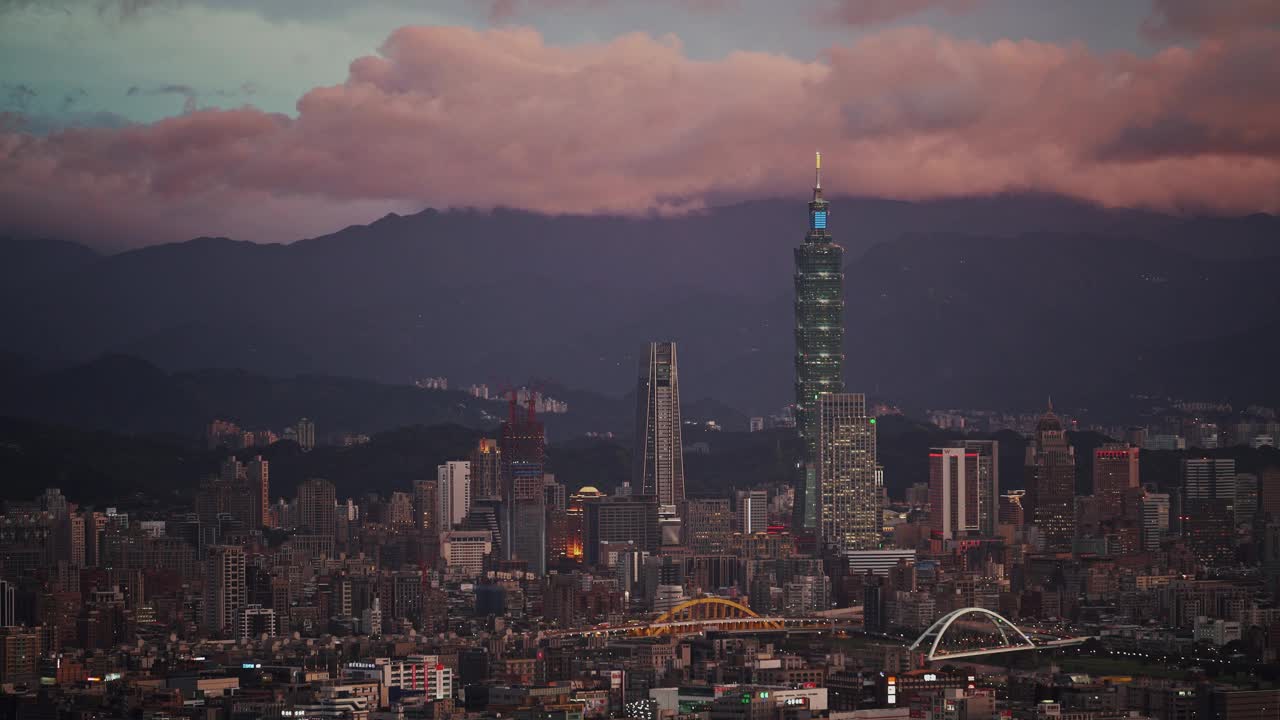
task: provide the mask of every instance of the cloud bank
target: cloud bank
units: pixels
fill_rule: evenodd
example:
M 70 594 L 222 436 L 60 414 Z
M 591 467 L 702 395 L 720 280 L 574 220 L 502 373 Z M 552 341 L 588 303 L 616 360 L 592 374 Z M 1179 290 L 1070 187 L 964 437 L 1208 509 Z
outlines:
M 554 47 L 529 28 L 404 27 L 391 34 L 377 55 L 355 59 L 343 84 L 312 89 L 298 101 L 296 117 L 245 109 L 198 109 L 151 124 L 63 130 L 39 137 L 0 121 L 0 212 L 13 230 L 133 245 L 217 233 L 253 240 L 286 240 L 369 219 L 383 212 L 433 206 L 509 206 L 550 213 L 689 212 L 717 199 L 803 193 L 811 182 L 811 152 L 824 150 L 826 184 L 833 193 L 918 198 L 1028 191 L 1060 193 L 1108 205 L 1231 212 L 1280 211 L 1280 55 L 1280 32 L 1245 31 L 1144 57 L 1027 41 L 969 42 L 923 28 L 889 29 L 827 51 L 818 62 L 741 51 L 711 62 L 689 59 L 675 38 L 631 34 L 600 44 Z

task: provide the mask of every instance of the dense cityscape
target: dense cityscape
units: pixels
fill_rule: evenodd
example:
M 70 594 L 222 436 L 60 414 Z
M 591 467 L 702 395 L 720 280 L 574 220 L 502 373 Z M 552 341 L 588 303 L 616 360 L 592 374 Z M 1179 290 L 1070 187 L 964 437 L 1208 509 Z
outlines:
M 0 0 L 0 720 L 1280 720 L 1280 0 Z
M 630 475 L 570 488 L 547 471 L 544 415 L 573 410 L 526 387 L 506 391 L 506 417 L 470 451 L 387 496 L 340 497 L 333 482 L 314 476 L 283 497 L 261 452 L 282 442 L 307 453 L 317 447 L 317 422 L 306 418 L 278 432 L 211 419 L 203 442 L 226 457 L 215 475 L 172 479 L 198 485 L 193 505 L 160 514 L 153 505 L 92 507 L 49 486 L 37 499 L 8 498 L 0 522 L 0 716 L 18 718 L 455 718 L 562 720 L 609 717 L 742 719 L 1113 720 L 1263 720 L 1279 713 L 1280 464 L 1253 467 L 1278 438 L 1274 410 L 1209 403 L 1170 404 L 1156 424 L 1091 428 L 1102 443 L 1078 452 L 1079 423 L 1047 407 L 1035 416 L 953 409 L 929 411 L 928 422 L 965 435 L 927 450 L 927 476 L 898 479 L 903 495 L 891 497 L 878 456 L 877 421 L 902 411 L 845 388 L 843 250 L 830 232 L 819 157 L 805 238 L 795 250 L 795 403 L 777 416 L 750 418 L 748 431 L 799 436 L 791 482 L 734 488 L 729 496 L 695 497 L 686 492 L 685 454 L 705 451 L 684 435 L 711 425 L 683 419 L 677 344 L 652 340 L 639 363 Z M 1014 464 L 1000 451 L 999 431 L 1027 436 L 1019 490 L 1001 483 Z M 1149 481 L 1143 459 L 1174 452 L 1176 471 Z M 327 434 L 320 441 L 352 447 L 371 441 L 362 433 Z M 1253 452 L 1244 461 L 1209 451 L 1234 445 Z M 447 390 L 446 377 L 417 382 L 427 392 Z M 466 392 L 489 400 L 490 388 L 474 384 Z M 1082 465 L 1092 485 L 1077 489 Z

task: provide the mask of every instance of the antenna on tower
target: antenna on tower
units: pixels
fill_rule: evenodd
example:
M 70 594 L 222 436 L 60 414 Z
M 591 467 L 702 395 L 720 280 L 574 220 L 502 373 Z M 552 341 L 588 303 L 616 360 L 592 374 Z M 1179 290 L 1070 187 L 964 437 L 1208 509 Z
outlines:
M 821 189 L 821 151 L 815 151 L 815 189 Z

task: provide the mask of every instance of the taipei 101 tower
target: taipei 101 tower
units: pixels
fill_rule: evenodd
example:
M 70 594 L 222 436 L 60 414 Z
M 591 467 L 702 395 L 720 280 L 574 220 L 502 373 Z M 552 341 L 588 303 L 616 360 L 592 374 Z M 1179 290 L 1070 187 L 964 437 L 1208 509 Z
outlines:
M 802 480 L 797 480 L 794 531 L 816 528 L 817 480 L 818 399 L 821 393 L 843 393 L 844 279 L 843 268 L 844 248 L 834 242 L 828 227 L 829 208 L 821 189 L 821 154 L 817 152 L 815 162 L 815 183 L 808 213 L 808 228 L 803 244 L 794 249 L 795 269 L 795 401 L 796 427 L 804 443 L 802 463 Z

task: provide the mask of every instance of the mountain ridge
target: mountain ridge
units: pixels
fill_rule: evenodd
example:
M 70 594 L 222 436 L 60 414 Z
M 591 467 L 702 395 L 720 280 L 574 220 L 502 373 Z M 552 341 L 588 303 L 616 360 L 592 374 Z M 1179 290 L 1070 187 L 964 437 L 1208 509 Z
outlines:
M 803 202 L 772 200 L 745 202 L 679 217 L 548 216 L 516 210 L 422 211 L 283 245 L 205 238 L 66 262 L 62 271 L 43 272 L 40 294 L 5 286 L 0 318 L 8 324 L 7 348 L 38 359 L 43 368 L 72 366 L 110 352 L 143 357 L 170 371 L 232 366 L 276 377 L 310 373 L 406 384 L 417 376 L 446 375 L 459 384 L 541 376 L 583 390 L 614 394 L 631 386 L 642 346 L 653 339 L 680 341 L 686 397 L 708 396 L 754 415 L 774 412 L 791 397 L 791 249 L 803 239 Z M 964 403 L 1005 408 L 1051 392 L 1095 405 L 1097 397 L 1140 381 L 1176 393 L 1176 368 L 1149 359 L 1186 345 L 1228 338 L 1273 356 L 1268 308 L 1280 300 L 1264 278 L 1276 270 L 1280 219 L 1262 214 L 1236 218 L 1180 218 L 1137 210 L 1108 210 L 1049 195 L 914 202 L 835 198 L 832 231 L 847 248 L 847 386 L 923 406 Z M 1280 402 L 1275 380 L 1255 370 L 1234 385 Z M 1104 357 L 1054 348 L 1064 336 L 1085 344 L 1112 343 Z M 1208 358 L 1209 373 L 1226 374 L 1230 364 Z M 1050 268 L 1065 276 L 1040 281 Z

